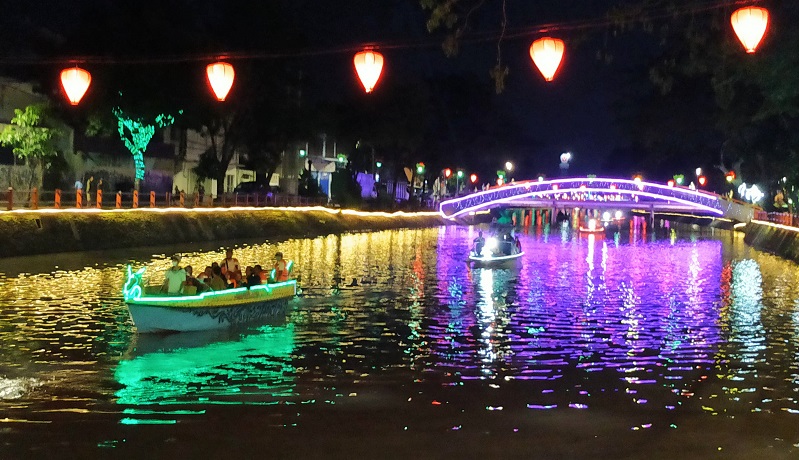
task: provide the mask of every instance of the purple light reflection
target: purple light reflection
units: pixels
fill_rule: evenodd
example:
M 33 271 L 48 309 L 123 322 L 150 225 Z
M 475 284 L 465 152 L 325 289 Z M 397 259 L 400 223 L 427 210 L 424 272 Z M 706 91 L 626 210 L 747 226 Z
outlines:
M 437 253 L 438 290 L 451 294 L 447 309 L 440 309 L 433 318 L 448 337 L 435 342 L 427 364 L 431 370 L 448 372 L 461 381 L 501 378 L 507 381 L 526 381 L 540 386 L 558 382 L 551 397 L 562 398 L 565 392 L 591 375 L 590 385 L 580 397 L 590 401 L 592 395 L 614 388 L 622 392 L 631 385 L 647 393 L 628 397 L 634 404 L 666 398 L 673 406 L 683 395 L 671 387 L 686 388 L 715 363 L 715 352 L 720 342 L 719 311 L 723 291 L 721 242 L 713 241 L 679 242 L 641 240 L 634 246 L 603 239 L 550 235 L 546 242 L 536 235 L 520 234 L 525 253 L 519 266 L 495 269 L 472 269 L 465 262 L 474 232 L 458 227 L 440 235 Z M 547 405 L 533 397 L 528 404 Z

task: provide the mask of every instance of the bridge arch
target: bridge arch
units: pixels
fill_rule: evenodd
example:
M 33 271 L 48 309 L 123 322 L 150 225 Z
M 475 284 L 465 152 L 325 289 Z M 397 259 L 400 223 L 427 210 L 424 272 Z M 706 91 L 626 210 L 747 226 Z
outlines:
M 724 216 L 730 206 L 728 201 L 713 193 L 681 187 L 670 187 L 666 185 L 643 181 L 611 178 L 567 178 L 550 180 L 518 182 L 460 197 L 444 201 L 439 206 L 439 213 L 448 219 L 485 209 L 502 206 L 533 207 L 573 207 L 610 208 L 634 208 L 654 211 L 689 212 L 719 217 Z

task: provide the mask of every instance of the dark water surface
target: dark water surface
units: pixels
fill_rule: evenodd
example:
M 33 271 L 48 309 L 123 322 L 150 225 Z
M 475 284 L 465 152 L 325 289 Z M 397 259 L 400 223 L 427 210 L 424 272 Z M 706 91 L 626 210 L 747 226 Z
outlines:
M 522 262 L 498 269 L 473 269 L 464 263 L 475 228 L 449 227 L 353 234 L 243 245 L 234 252 L 243 265 L 268 261 L 277 249 L 296 260 L 304 291 L 287 317 L 239 330 L 150 336 L 136 334 L 120 296 L 125 264 L 145 265 L 156 283 L 171 254 L 142 251 L 0 260 L 0 458 L 449 458 L 799 458 L 799 273 L 795 264 L 745 247 L 741 236 L 728 233 L 583 237 L 563 231 L 521 235 L 526 254 Z M 199 269 L 224 256 L 220 249 L 185 254 L 184 261 Z

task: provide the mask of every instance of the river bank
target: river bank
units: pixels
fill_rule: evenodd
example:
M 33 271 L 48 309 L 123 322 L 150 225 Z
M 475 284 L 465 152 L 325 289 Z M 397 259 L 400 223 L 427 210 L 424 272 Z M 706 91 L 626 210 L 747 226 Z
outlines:
M 115 211 L 75 212 L 51 210 L 0 213 L 0 257 L 8 257 L 78 251 L 91 251 L 186 243 L 258 238 L 302 237 L 351 231 L 430 227 L 449 223 L 436 213 L 373 213 L 315 207 L 304 208 L 216 209 L 182 210 L 146 209 Z
M 791 260 L 795 262 L 799 262 L 799 228 L 792 227 L 763 221 L 751 221 L 743 229 L 745 233 L 745 243 L 757 249 L 774 254 L 785 259 Z

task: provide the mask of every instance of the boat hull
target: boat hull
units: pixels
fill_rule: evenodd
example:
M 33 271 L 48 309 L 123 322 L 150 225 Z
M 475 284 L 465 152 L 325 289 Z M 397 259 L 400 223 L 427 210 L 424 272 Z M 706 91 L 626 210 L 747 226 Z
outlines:
M 485 267 L 498 266 L 506 265 L 514 262 L 520 259 L 524 254 L 524 252 L 521 252 L 509 255 L 505 255 L 497 257 L 489 257 L 470 255 L 468 260 L 473 263 L 477 266 Z
M 296 281 L 289 282 L 255 287 L 250 290 L 243 288 L 226 291 L 220 291 L 193 296 L 173 296 L 169 297 L 145 296 L 127 301 L 130 316 L 138 332 L 145 333 L 199 331 L 228 328 L 232 326 L 256 322 L 287 314 L 289 303 L 296 293 Z

